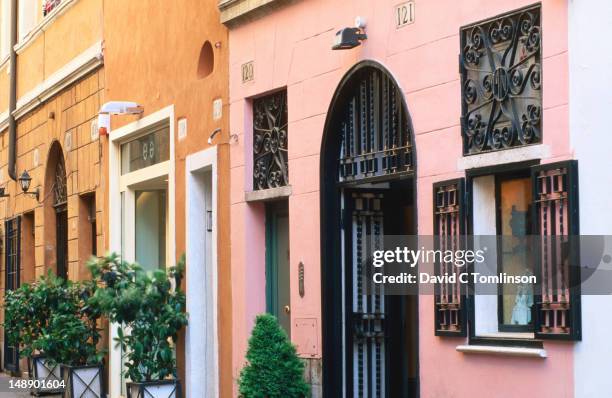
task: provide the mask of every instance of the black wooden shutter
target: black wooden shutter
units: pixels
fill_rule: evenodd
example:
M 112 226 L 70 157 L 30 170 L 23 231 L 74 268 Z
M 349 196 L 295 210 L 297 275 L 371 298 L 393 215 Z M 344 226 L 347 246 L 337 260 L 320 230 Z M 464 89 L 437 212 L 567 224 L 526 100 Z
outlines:
M 465 178 L 436 182 L 433 187 L 434 209 L 434 236 L 436 240 L 436 249 L 445 250 L 456 250 L 461 249 L 464 243 L 463 238 L 465 234 L 465 213 L 464 208 Z M 451 284 L 451 283 L 436 284 L 435 297 L 435 336 L 466 336 L 467 332 L 465 287 L 459 282 Z M 435 264 L 435 275 L 451 274 L 458 273 L 457 269 L 453 263 L 440 262 Z
M 534 316 L 536 338 L 546 339 L 581 340 L 580 275 L 578 243 L 579 230 L 578 219 L 578 185 L 577 160 L 548 164 L 532 167 L 534 229 L 535 235 L 539 235 L 541 241 L 536 245 L 535 262 L 535 271 L 538 278 L 538 286 L 536 290 Z

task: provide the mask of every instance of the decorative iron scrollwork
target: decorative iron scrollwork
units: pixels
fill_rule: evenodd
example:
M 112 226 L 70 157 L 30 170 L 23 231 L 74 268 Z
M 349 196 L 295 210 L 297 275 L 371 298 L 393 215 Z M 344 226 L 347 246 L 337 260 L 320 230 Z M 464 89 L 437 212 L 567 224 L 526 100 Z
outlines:
M 464 155 L 474 154 L 542 142 L 541 125 L 542 100 L 541 79 L 541 7 L 537 5 L 517 12 L 463 28 L 461 30 L 461 53 L 462 115 L 461 119 Z
M 56 164 L 55 175 L 55 180 L 53 188 L 54 198 L 54 207 L 59 211 L 64 210 L 67 202 L 67 181 L 64 163 L 62 160 L 58 160 Z
M 284 186 L 288 185 L 288 160 L 287 95 L 286 90 L 253 100 L 253 149 L 254 153 L 253 172 L 253 190 L 259 190 Z
M 341 134 L 341 146 L 339 164 L 339 182 L 352 182 L 384 178 L 391 175 L 410 174 L 414 172 L 412 154 L 411 133 L 407 111 L 403 104 L 403 100 L 400 90 L 390 77 L 373 68 L 365 68 L 352 88 L 344 105 L 345 113 L 338 127 Z

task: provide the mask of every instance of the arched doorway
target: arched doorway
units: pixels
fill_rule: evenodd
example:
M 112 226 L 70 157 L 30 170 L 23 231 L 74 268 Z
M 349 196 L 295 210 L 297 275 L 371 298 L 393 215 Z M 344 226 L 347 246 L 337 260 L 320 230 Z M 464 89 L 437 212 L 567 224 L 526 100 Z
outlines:
M 48 248 L 54 248 L 45 253 L 46 262 L 49 266 L 60 277 L 68 279 L 68 236 L 67 181 L 65 165 L 63 153 L 61 146 L 58 141 L 54 141 L 51 145 L 49 152 L 45 173 L 45 193 L 44 197 L 45 219 L 45 239 Z
M 386 235 L 416 235 L 416 200 L 414 140 L 410 118 L 402 93 L 394 79 L 381 64 L 371 61 L 363 61 L 349 70 L 338 86 L 328 112 L 321 152 L 321 218 L 323 345 L 323 387 L 325 397 L 376 397 L 413 397 L 418 395 L 418 297 L 369 294 L 361 282 L 366 246 Z

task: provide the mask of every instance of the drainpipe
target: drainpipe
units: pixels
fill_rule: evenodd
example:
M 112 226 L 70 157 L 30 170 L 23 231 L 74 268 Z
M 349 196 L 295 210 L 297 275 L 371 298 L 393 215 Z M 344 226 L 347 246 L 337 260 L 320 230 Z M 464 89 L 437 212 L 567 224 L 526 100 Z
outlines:
M 10 75 L 9 98 L 8 120 L 9 128 L 9 142 L 8 165 L 8 173 L 11 179 L 17 181 L 16 170 L 16 121 L 13 113 L 16 108 L 16 94 L 17 85 L 16 68 L 17 56 L 14 48 L 17 42 L 17 0 L 11 0 L 10 11 L 10 44 L 9 71 Z

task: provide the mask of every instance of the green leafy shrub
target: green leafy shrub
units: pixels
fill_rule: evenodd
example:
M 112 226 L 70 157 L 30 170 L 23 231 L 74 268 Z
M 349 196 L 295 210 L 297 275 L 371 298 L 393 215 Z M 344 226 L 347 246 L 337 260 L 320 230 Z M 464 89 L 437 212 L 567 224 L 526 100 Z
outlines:
M 111 321 L 119 324 L 116 341 L 125 353 L 125 375 L 134 382 L 139 382 L 161 380 L 170 376 L 176 377 L 176 361 L 173 348 L 180 330 L 187 325 L 187 316 L 185 312 L 185 294 L 179 289 L 184 271 L 184 257 L 176 267 L 169 268 L 167 272 L 160 269 L 147 274 L 139 265 L 121 261 L 115 253 L 89 263 L 93 278 L 100 286 L 90 300 L 91 304 L 105 313 Z
M 78 282 L 66 281 L 50 272 L 32 284 L 24 284 L 18 289 L 8 292 L 5 298 L 5 318 L 4 327 L 9 343 L 20 347 L 21 354 L 28 357 L 37 352 L 44 354 L 51 363 L 59 363 L 75 366 L 99 363 L 102 359 L 104 352 L 97 349 L 97 345 L 100 339 L 100 331 L 97 327 L 97 322 L 101 315 L 100 310 L 89 304 L 89 299 L 94 293 L 96 286 L 93 282 Z
M 303 380 L 304 362 L 297 356 L 295 347 L 288 338 L 285 332 L 279 325 L 275 317 L 267 313 L 257 316 L 248 347 L 246 358 L 248 362 L 242 370 L 238 381 L 240 394 L 245 398 L 299 398 L 307 396 L 309 391 L 309 385 Z
M 3 326 L 6 338 L 11 345 L 20 347 L 21 355 L 28 357 L 32 355 L 34 351 L 34 342 L 39 338 L 42 333 L 42 329 L 47 325 L 50 309 L 39 296 L 34 294 L 36 286 L 32 284 L 23 284 L 18 289 L 10 291 L 6 290 L 4 306 L 5 314 L 5 320 Z
M 89 303 L 89 299 L 95 292 L 97 286 L 90 281 L 84 282 L 77 282 L 65 281 L 61 291 L 64 297 L 50 317 L 48 324 L 39 339 L 35 340 L 34 347 L 41 352 L 53 362 L 73 366 L 99 364 L 103 358 L 106 350 L 99 350 L 97 346 L 101 337 L 98 321 L 102 311 Z

